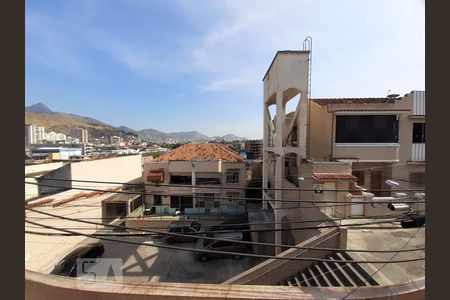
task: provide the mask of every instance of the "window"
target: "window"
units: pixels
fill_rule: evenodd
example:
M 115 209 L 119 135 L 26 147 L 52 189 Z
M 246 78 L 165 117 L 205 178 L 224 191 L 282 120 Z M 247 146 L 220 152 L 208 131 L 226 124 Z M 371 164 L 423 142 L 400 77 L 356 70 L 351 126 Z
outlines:
M 365 180 L 365 171 L 353 171 L 352 174 L 353 175 L 357 177 L 358 179 L 357 181 L 359 186 L 364 185 L 365 181 L 364 178 Z
M 413 123 L 413 143 L 425 143 L 425 123 Z
M 162 201 L 162 196 L 160 195 L 154 195 L 154 205 L 161 205 Z
M 336 122 L 335 143 L 398 143 L 398 119 L 397 115 L 336 115 Z
M 226 182 L 229 183 L 238 183 L 239 181 L 239 171 L 237 170 L 233 171 L 228 171 L 226 174 Z
M 211 184 L 212 185 L 216 185 L 220 184 L 220 179 L 218 178 L 197 178 L 196 180 L 196 184 L 201 185 L 207 185 Z
M 170 178 L 170 183 L 173 184 L 192 184 L 192 180 L 191 176 L 183 176 L 171 175 Z
M 219 208 L 220 206 L 220 202 L 219 201 L 215 201 L 214 204 L 214 208 Z

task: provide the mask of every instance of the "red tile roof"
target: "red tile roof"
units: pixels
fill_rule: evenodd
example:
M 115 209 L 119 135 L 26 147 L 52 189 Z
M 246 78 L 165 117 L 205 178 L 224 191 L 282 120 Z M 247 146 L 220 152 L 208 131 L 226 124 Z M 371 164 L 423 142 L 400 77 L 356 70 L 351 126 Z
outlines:
M 313 175 L 314 179 L 319 180 L 344 180 L 353 181 L 357 180 L 357 177 L 351 174 L 345 173 L 313 173 Z
M 209 160 L 213 161 L 216 160 L 220 160 L 230 162 L 244 162 L 243 158 L 236 152 L 223 145 L 219 144 L 211 143 L 205 143 L 201 144 L 186 144 L 181 146 L 166 154 L 162 155 L 153 161 L 161 161 L 184 160 Z

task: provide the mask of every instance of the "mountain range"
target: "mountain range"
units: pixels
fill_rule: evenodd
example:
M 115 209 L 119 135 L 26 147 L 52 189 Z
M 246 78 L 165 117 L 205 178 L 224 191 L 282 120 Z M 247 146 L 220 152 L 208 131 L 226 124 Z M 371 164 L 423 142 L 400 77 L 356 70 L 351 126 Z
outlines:
M 87 129 L 90 136 L 95 137 L 128 134 L 133 134 L 151 141 L 159 142 L 176 141 L 207 141 L 211 140 L 220 141 L 247 140 L 247 138 L 229 134 L 222 136 L 218 136 L 210 137 L 197 131 L 193 131 L 173 132 L 167 133 L 154 129 L 149 129 L 135 130 L 126 126 L 122 126 L 116 127 L 93 118 L 69 113 L 56 112 L 52 110 L 43 103 L 39 103 L 25 107 L 25 124 L 36 124 L 44 127 L 49 130 L 70 134 L 72 129 L 81 127 Z

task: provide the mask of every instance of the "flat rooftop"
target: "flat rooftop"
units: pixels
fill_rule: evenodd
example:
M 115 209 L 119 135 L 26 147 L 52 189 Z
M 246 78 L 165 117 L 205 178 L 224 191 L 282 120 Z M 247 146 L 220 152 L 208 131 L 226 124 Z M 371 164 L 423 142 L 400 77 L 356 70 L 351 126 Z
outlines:
M 41 235 L 46 234 L 62 233 L 59 231 L 40 227 L 29 223 L 25 223 L 25 230 L 28 231 L 41 233 L 42 234 L 25 233 L 25 268 L 31 270 L 44 273 L 49 273 L 58 262 L 73 249 L 77 247 L 87 239 L 83 236 Z M 101 222 L 102 212 L 101 202 L 111 196 L 110 192 L 105 194 L 94 196 L 87 198 L 81 198 L 63 205 L 55 207 L 47 206 L 35 207 L 34 209 L 72 218 L 80 219 L 87 218 L 97 222 Z M 60 219 L 51 217 L 26 210 L 26 219 L 34 222 L 52 226 L 64 228 L 89 234 L 95 233 L 97 229 L 95 225 Z M 66 191 L 37 199 L 42 199 L 53 198 L 55 201 L 68 198 L 76 195 L 84 191 L 71 189 Z
M 425 228 L 389 229 L 379 227 L 371 229 L 348 229 L 348 237 L 347 248 L 352 249 L 394 250 L 403 249 L 420 248 L 425 247 Z M 417 280 L 425 277 L 425 260 L 391 264 L 376 264 L 364 263 L 359 265 L 369 274 L 381 285 L 387 285 L 407 283 L 413 280 Z M 347 252 L 355 260 L 402 260 L 416 258 L 425 256 L 425 250 L 399 253 L 373 253 Z

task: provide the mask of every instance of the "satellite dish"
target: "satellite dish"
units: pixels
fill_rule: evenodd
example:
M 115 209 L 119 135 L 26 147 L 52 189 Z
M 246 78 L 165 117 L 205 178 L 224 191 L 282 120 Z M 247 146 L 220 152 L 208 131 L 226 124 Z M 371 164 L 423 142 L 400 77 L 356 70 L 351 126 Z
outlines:
M 401 95 L 397 94 L 390 94 L 386 96 L 389 98 L 397 98 Z

